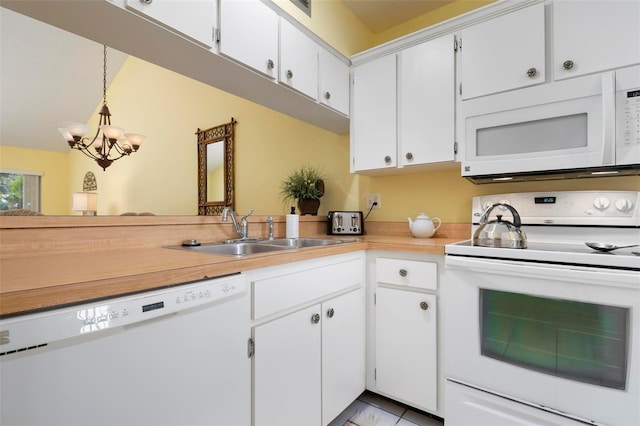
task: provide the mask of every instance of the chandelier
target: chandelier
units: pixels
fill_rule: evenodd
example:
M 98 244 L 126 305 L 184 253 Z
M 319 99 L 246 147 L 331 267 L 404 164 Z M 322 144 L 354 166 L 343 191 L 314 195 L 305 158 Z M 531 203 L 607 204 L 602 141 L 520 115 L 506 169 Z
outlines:
M 76 149 L 97 162 L 105 171 L 114 161 L 137 151 L 145 139 L 143 135 L 125 132 L 123 128 L 111 125 L 111 114 L 107 105 L 106 94 L 107 54 L 107 47 L 103 45 L 104 52 L 103 80 L 103 104 L 99 113 L 100 118 L 97 132 L 93 138 L 84 137 L 89 127 L 82 123 L 72 122 L 62 123 L 62 127 L 58 129 L 72 149 Z

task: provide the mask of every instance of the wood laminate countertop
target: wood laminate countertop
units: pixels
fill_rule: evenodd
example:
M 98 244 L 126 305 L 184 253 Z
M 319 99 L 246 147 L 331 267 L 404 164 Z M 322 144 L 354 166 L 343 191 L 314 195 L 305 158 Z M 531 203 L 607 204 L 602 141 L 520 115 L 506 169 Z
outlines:
M 206 278 L 212 278 L 259 268 L 362 250 L 384 250 L 418 252 L 443 256 L 445 245 L 461 241 L 453 238 L 438 238 L 422 239 L 404 236 L 366 235 L 351 238 L 354 242 L 334 245 L 290 250 L 236 257 L 158 247 L 105 249 L 77 252 L 65 250 L 29 255 L 10 257 L 0 259 L 0 316 L 5 317 L 88 301 L 177 285 Z M 327 235 L 311 235 L 306 237 L 327 238 Z

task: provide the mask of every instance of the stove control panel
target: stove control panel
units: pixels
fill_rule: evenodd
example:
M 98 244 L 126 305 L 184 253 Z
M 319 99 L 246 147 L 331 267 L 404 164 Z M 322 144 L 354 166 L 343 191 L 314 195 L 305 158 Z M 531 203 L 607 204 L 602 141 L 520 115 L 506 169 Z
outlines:
M 553 192 L 518 193 L 489 195 L 474 197 L 472 207 L 472 223 L 477 223 L 484 212 L 496 203 L 508 204 L 515 208 L 519 215 L 523 224 L 575 225 L 598 226 L 640 226 L 640 192 L 636 191 L 557 191 Z M 492 220 L 497 215 L 502 215 L 508 220 L 512 220 L 511 214 L 505 206 L 499 206 L 492 211 Z

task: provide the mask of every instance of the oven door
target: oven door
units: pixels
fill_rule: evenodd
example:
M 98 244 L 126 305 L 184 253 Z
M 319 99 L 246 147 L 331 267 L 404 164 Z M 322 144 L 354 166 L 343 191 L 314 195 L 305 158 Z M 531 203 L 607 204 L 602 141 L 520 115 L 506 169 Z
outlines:
M 614 425 L 640 424 L 640 368 L 640 273 L 633 271 L 478 258 L 446 255 L 446 281 L 442 291 L 445 338 L 445 376 L 450 380 L 469 384 L 482 390 L 509 397 L 540 408 L 546 408 L 579 419 Z
M 615 130 L 614 121 L 615 111 L 614 72 L 528 88 L 464 102 L 465 140 L 462 167 L 462 177 L 508 176 L 522 173 L 545 172 L 608 166 L 615 164 Z

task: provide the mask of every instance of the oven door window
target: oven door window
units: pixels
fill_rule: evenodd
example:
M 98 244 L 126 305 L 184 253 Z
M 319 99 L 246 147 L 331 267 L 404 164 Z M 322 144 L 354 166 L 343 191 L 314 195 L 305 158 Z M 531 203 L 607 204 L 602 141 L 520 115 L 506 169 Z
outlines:
M 581 382 L 617 389 L 626 389 L 628 332 L 629 308 L 625 308 L 565 300 L 552 299 L 494 290 L 480 289 L 480 312 L 481 354 L 505 362 L 547 374 Z

